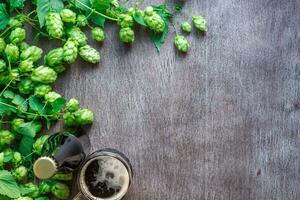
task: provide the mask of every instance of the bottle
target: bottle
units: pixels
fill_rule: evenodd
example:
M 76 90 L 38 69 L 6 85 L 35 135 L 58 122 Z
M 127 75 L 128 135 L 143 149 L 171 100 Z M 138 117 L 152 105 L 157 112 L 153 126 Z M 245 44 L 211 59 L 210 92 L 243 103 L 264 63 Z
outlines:
M 85 158 L 83 147 L 81 143 L 78 138 L 70 134 L 66 133 L 56 133 L 58 134 L 51 135 L 48 139 L 48 141 L 54 141 L 54 140 L 58 143 L 58 147 L 52 152 L 48 152 L 48 154 L 41 157 L 36 160 L 33 166 L 33 170 L 36 177 L 40 179 L 48 179 L 55 175 L 56 172 L 61 171 L 74 171 L 78 169 L 80 165 L 84 162 Z

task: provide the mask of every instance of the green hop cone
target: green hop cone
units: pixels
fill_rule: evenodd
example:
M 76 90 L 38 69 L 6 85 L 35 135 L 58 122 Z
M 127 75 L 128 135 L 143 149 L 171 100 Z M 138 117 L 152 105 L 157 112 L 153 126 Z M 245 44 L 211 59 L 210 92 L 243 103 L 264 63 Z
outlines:
M 57 73 L 52 69 L 48 67 L 42 65 L 37 68 L 35 68 L 32 72 L 31 76 L 31 80 L 42 83 L 47 84 L 53 83 L 57 78 Z
M 177 35 L 174 40 L 174 43 L 177 49 L 182 52 L 186 53 L 189 49 L 190 46 L 187 40 L 184 36 L 180 35 Z
M 0 72 L 4 72 L 6 69 L 7 68 L 6 63 L 3 59 L 0 59 Z
M 94 120 L 94 116 L 92 111 L 88 109 L 80 109 L 73 113 L 73 114 L 75 118 L 76 123 L 79 125 L 85 125 L 92 124 Z
M 53 91 L 50 92 L 45 95 L 45 100 L 48 102 L 52 103 L 53 102 L 59 98 L 61 98 L 61 95 Z
M 38 97 L 46 97 L 44 96 L 52 90 L 51 86 L 47 85 L 39 85 L 35 87 L 34 90 L 34 95 Z
M 51 191 L 55 198 L 64 200 L 69 198 L 70 192 L 69 187 L 65 184 L 58 182 L 57 182 L 51 187 Z
M 18 89 L 21 94 L 30 94 L 32 90 L 33 92 L 34 88 L 34 84 L 31 79 L 25 78 L 27 79 L 22 79 L 18 84 Z
M 24 185 L 26 190 L 30 192 L 27 194 L 27 196 L 35 198 L 39 196 L 39 190 L 38 185 L 37 187 L 34 183 L 30 182 L 28 183 L 27 183 Z
M 41 136 L 37 139 L 33 145 L 33 150 L 37 155 L 41 155 L 42 154 L 42 150 L 45 143 L 49 137 L 49 135 L 43 135 Z
M 76 25 L 80 27 L 85 27 L 88 23 L 88 21 L 85 15 L 81 14 L 77 15 L 77 17 L 76 21 L 77 21 Z
M 10 145 L 13 141 L 15 138 L 14 134 L 7 130 L 0 130 L 0 147 L 6 145 Z
M 17 27 L 17 28 L 14 29 L 9 36 L 9 41 L 13 44 L 17 44 L 21 42 L 26 38 L 26 34 L 25 29 Z
M 144 20 L 147 25 L 151 31 L 152 30 L 155 33 L 162 33 L 164 30 L 166 25 L 164 21 L 155 11 L 154 12 L 152 7 L 147 7 L 145 10 Z
M 64 52 L 63 48 L 58 48 L 54 49 L 48 52 L 48 53 L 45 57 L 45 61 L 48 66 L 52 67 L 57 65 L 61 65 L 63 61 L 63 58 Z
M 72 126 L 76 125 L 76 123 L 75 116 L 70 112 L 66 112 L 63 116 L 64 124 L 67 126 Z
M 25 21 L 26 23 L 26 16 L 22 15 L 18 15 L 14 17 L 12 17 L 10 18 L 8 24 L 8 25 L 10 28 L 23 27 L 24 23 Z
M 15 63 L 18 61 L 19 57 L 19 50 L 17 46 L 13 44 L 8 44 L 7 46 L 6 44 L 5 53 L 8 58 L 10 62 Z
M 65 8 L 66 9 L 62 9 L 60 13 L 61 18 L 63 22 L 68 23 L 72 23 L 72 24 L 76 23 L 76 13 L 69 9 Z
M 119 36 L 121 41 L 127 43 L 132 43 L 134 41 L 135 37 L 134 31 L 129 27 L 125 28 L 121 28 L 120 31 Z
M 43 51 L 42 50 L 42 49 L 36 46 L 31 46 L 25 49 L 25 50 L 21 52 L 20 58 L 23 62 L 23 60 L 28 60 L 34 62 L 39 61 L 37 60 L 41 59 Z
M 27 73 L 32 71 L 34 66 L 32 61 L 28 60 L 23 60 L 25 61 L 21 61 L 19 64 L 18 69 L 20 73 Z
M 14 170 L 13 170 L 12 174 L 15 179 L 19 181 L 23 180 L 27 176 L 28 172 L 27 168 L 23 166 L 19 166 L 19 167 Z
M 193 16 L 193 21 L 195 28 L 201 31 L 206 32 L 207 30 L 207 24 L 206 19 L 202 16 Z
M 14 152 L 13 155 L 13 157 L 11 161 L 14 166 L 18 165 L 22 160 L 22 156 L 21 153 L 17 152 Z
M 86 61 L 94 64 L 100 62 L 100 53 L 95 49 L 89 45 L 84 45 L 86 46 L 80 47 L 79 51 L 79 55 L 80 55 L 82 59 Z
M 16 118 L 12 120 L 11 123 L 11 127 L 12 131 L 16 132 L 17 133 L 21 132 L 20 131 L 20 125 L 24 123 L 24 119 L 18 118 Z
M 74 112 L 80 109 L 80 105 L 78 100 L 74 98 L 72 98 L 67 102 L 66 107 L 67 111 L 72 112 Z
M 21 52 L 30 47 L 30 45 L 24 41 L 19 44 L 19 49 Z
M 85 34 L 79 29 L 81 28 L 76 27 L 72 27 L 69 31 L 68 29 L 68 34 L 69 38 L 70 38 L 77 42 L 80 48 L 81 45 L 82 46 L 86 45 L 87 43 L 87 38 Z
M 0 53 L 4 52 L 6 45 L 6 43 L 4 39 L 2 38 L 0 38 Z
M 94 27 L 91 32 L 92 39 L 98 42 L 100 42 L 104 41 L 106 36 L 105 37 L 105 33 L 102 28 L 98 27 Z
M 120 28 L 132 27 L 134 22 L 132 16 L 126 14 L 123 14 L 119 15 L 120 22 L 119 20 L 118 24 L 122 27 Z
M 190 33 L 192 29 L 192 27 L 189 22 L 185 22 L 181 23 L 181 29 L 185 32 Z
M 54 12 L 50 12 L 46 15 L 45 19 L 45 23 L 46 25 L 47 31 L 50 37 L 55 38 L 60 38 L 62 37 L 64 33 L 64 29 L 62 20 L 59 14 Z
M 63 56 L 63 60 L 69 64 L 73 63 L 76 59 L 78 55 L 78 43 L 72 39 L 68 39 L 66 43 L 64 44 L 63 48 L 64 52 Z

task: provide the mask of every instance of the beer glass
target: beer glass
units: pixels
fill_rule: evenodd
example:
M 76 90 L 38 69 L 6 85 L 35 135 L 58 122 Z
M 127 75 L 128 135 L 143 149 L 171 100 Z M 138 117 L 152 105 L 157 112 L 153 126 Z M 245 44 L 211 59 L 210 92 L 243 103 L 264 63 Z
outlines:
M 73 200 L 121 200 L 125 195 L 129 189 L 133 178 L 133 174 L 132 167 L 127 157 L 122 153 L 114 149 L 110 149 L 106 148 L 95 152 L 89 155 L 84 163 L 81 168 L 78 175 L 78 180 L 79 194 L 76 195 Z

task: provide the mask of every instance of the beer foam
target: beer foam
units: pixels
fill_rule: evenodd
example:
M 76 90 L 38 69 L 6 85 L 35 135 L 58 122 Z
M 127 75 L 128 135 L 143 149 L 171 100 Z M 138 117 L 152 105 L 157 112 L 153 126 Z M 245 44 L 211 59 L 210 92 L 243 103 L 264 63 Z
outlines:
M 85 165 L 81 171 L 81 175 L 80 184 L 89 196 L 94 200 L 101 200 L 103 199 L 108 200 L 112 199 L 114 200 L 118 200 L 122 198 L 128 190 L 130 183 L 130 176 L 128 171 L 124 164 L 119 160 L 113 157 L 109 156 L 100 156 L 91 160 Z M 88 186 L 85 181 L 85 177 L 86 171 L 89 167 L 89 165 L 96 161 L 99 167 L 95 172 L 93 176 L 93 180 L 88 183 L 89 185 L 94 187 L 98 187 L 101 191 L 101 187 L 98 186 L 105 183 L 105 186 L 108 190 L 116 192 L 110 197 L 105 198 L 99 197 L 95 197 L 90 191 Z

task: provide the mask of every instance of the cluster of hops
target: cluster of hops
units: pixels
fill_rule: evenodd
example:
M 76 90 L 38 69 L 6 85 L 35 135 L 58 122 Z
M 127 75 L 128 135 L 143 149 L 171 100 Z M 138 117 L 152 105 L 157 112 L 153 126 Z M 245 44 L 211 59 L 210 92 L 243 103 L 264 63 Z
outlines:
M 190 47 L 188 40 L 182 35 L 176 35 L 175 39 L 174 40 L 175 47 L 181 52 L 185 53 L 188 52 L 188 51 Z M 207 23 L 204 17 L 202 16 L 193 16 L 193 21 L 194 27 L 198 30 L 202 32 L 206 32 L 207 30 Z M 190 33 L 192 31 L 192 27 L 190 23 L 186 21 L 181 23 L 181 30 L 186 33 Z
M 80 28 L 86 26 L 88 22 L 85 16 L 81 14 L 77 15 L 75 12 L 67 8 L 63 8 L 60 13 L 51 12 L 47 15 L 46 20 L 46 25 L 48 33 L 52 38 L 57 38 L 62 39 L 63 37 L 66 41 L 62 48 L 53 49 L 46 55 L 45 60 L 46 64 L 50 66 L 56 73 L 62 73 L 65 69 L 62 63 L 72 64 L 78 58 L 78 52 L 84 61 L 90 62 L 94 64 L 100 62 L 100 53 L 94 48 L 87 44 L 87 37 Z M 97 27 L 92 30 L 92 38 L 97 41 L 103 41 L 105 38 L 105 33 L 101 28 Z
M 94 119 L 94 117 L 93 112 L 87 109 L 81 109 L 78 100 L 77 100 L 73 98 L 69 100 L 66 105 L 67 112 L 65 113 L 63 117 L 64 119 L 64 124 L 68 126 L 81 125 L 87 125 L 93 123 Z

